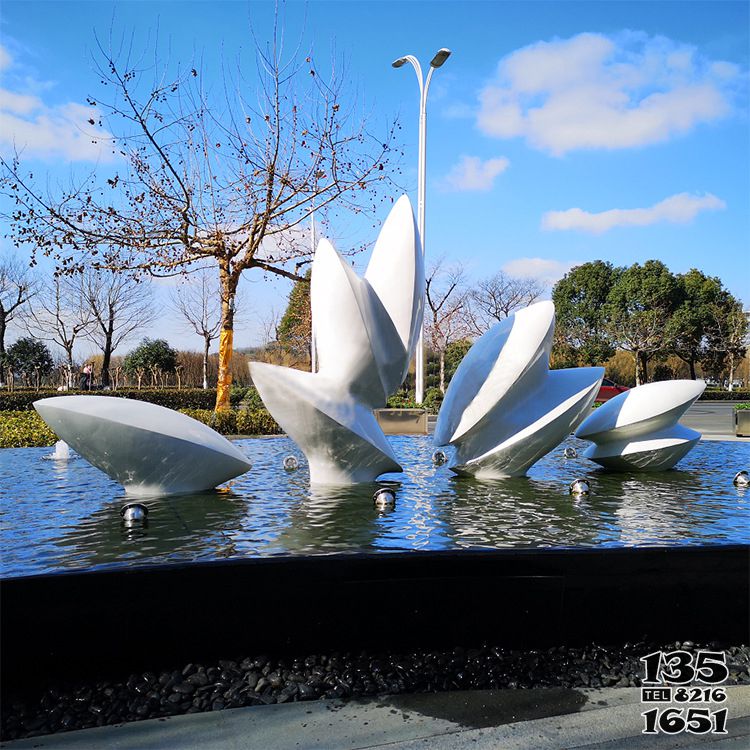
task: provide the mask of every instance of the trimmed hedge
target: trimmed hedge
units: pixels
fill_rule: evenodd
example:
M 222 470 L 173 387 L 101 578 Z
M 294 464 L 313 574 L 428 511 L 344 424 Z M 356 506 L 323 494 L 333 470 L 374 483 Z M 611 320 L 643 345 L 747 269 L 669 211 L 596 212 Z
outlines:
M 100 390 L 90 391 L 60 391 L 50 389 L 37 391 L 32 390 L 0 391 L 0 411 L 10 411 L 33 410 L 33 402 L 43 398 L 72 395 L 93 395 L 129 398 L 144 401 L 177 410 L 184 409 L 213 409 L 216 401 L 216 389 L 204 389 L 195 388 L 178 390 L 173 388 L 165 389 L 145 388 L 141 390 L 134 388 L 123 388 L 116 390 L 104 391 Z M 247 404 L 247 409 L 262 408 L 262 404 L 255 388 L 251 387 L 232 387 L 230 394 L 230 402 L 233 407 Z
M 730 401 L 745 401 L 750 399 L 750 389 L 735 390 L 731 392 L 724 390 L 710 390 L 706 389 L 702 394 L 698 400 L 711 401 L 715 400 Z
M 269 435 L 282 433 L 280 427 L 266 410 L 215 412 L 209 409 L 180 409 L 181 412 L 209 426 L 224 435 Z M 54 445 L 58 438 L 33 409 L 17 411 L 0 411 L 0 448 L 41 447 Z
M 225 435 L 266 435 L 281 434 L 282 430 L 266 409 L 258 409 L 250 411 L 237 410 L 218 412 L 208 409 L 182 409 L 179 411 L 209 426 L 218 432 Z
M 750 402 L 743 402 L 745 403 L 740 403 L 735 405 L 735 410 L 750 410 Z
M 0 411 L 0 448 L 39 447 L 54 445 L 58 438 L 40 417 L 37 412 L 33 411 Z

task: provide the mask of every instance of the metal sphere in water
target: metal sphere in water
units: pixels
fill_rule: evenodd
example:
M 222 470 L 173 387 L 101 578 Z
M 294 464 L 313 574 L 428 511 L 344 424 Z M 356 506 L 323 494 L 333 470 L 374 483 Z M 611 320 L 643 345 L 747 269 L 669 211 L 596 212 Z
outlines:
M 283 463 L 284 469 L 287 471 L 295 471 L 299 467 L 299 463 L 296 457 L 292 455 L 289 455 L 284 458 Z
M 575 448 L 571 447 L 566 447 L 564 451 L 564 457 L 567 459 L 573 459 L 577 458 L 577 452 Z
M 575 496 L 588 495 L 590 492 L 590 487 L 587 481 L 583 479 L 576 479 L 570 484 L 569 489 L 570 494 Z
M 736 474 L 733 480 L 733 484 L 738 487 L 746 487 L 750 486 L 750 474 L 746 470 L 742 470 Z
M 448 459 L 446 454 L 443 450 L 439 449 L 434 452 L 432 456 L 432 460 L 435 465 L 442 465 L 446 463 Z
M 379 510 L 389 510 L 395 507 L 396 498 L 395 493 L 392 489 L 385 487 L 381 487 L 373 494 L 373 500 L 375 508 Z
M 147 507 L 139 503 L 131 503 L 122 507 L 120 513 L 125 524 L 130 525 L 142 525 L 146 523 L 148 514 L 148 510 Z

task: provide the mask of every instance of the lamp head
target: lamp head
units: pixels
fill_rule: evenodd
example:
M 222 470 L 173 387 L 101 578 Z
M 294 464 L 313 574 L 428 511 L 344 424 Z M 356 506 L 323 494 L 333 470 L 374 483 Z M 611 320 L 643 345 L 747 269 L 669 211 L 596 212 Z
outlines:
M 392 63 L 392 67 L 396 68 L 400 68 L 402 66 L 407 62 L 407 58 L 405 57 L 401 57 L 396 60 Z
M 441 48 L 434 56 L 430 63 L 431 67 L 436 68 L 441 67 L 451 54 L 451 50 L 445 48 Z

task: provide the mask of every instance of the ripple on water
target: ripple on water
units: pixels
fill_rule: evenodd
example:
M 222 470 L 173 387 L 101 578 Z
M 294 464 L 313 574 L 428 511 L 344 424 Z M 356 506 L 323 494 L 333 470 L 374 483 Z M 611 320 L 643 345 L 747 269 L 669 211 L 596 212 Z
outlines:
M 126 500 L 122 488 L 83 460 L 46 461 L 50 448 L 8 449 L 0 451 L 0 535 L 2 576 L 14 576 L 73 568 L 101 568 L 148 563 L 209 560 L 237 557 L 369 551 L 529 547 L 645 546 L 720 543 L 750 543 L 750 488 L 737 488 L 731 483 L 735 472 L 750 465 L 750 446 L 737 442 L 702 442 L 679 463 L 679 470 L 655 474 L 608 474 L 583 458 L 565 458 L 563 449 L 574 446 L 580 455 L 584 444 L 572 437 L 533 467 L 528 477 L 485 482 L 455 477 L 446 467 L 433 464 L 434 447 L 429 437 L 390 437 L 406 472 L 384 476 L 381 482 L 342 488 L 310 489 L 305 458 L 287 437 L 241 440 L 236 443 L 253 464 L 253 470 L 218 490 L 200 495 L 148 499 L 148 526 L 131 530 L 123 525 L 118 511 Z M 381 513 L 373 506 L 372 493 L 385 482 L 396 491 L 396 508 Z M 591 484 L 591 494 L 577 499 L 568 494 L 568 485 L 579 476 Z M 283 462 L 287 455 L 297 456 L 300 466 L 295 472 L 284 471 Z

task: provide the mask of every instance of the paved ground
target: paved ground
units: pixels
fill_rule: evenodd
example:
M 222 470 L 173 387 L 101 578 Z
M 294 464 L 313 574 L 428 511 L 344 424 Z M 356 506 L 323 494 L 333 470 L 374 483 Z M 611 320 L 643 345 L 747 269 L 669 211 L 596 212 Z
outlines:
M 713 750 L 738 750 L 750 747 L 750 686 L 727 688 L 728 729 L 727 735 L 643 735 L 644 720 L 641 714 L 653 706 L 640 703 L 640 690 L 607 688 L 596 690 L 549 689 L 482 691 L 402 696 L 357 702 L 321 701 L 219 711 L 27 739 L 1 745 L 9 750 L 103 750 L 235 750 L 256 748 L 267 750 L 360 750 L 379 748 L 390 750 L 555 750 L 574 747 L 595 750 L 685 748 L 707 745 Z
M 746 438 L 737 438 L 735 434 L 734 415 L 733 416 L 734 403 L 722 401 L 699 401 L 694 404 L 683 417 L 681 424 L 701 432 L 704 439 L 739 440 L 750 440 Z

